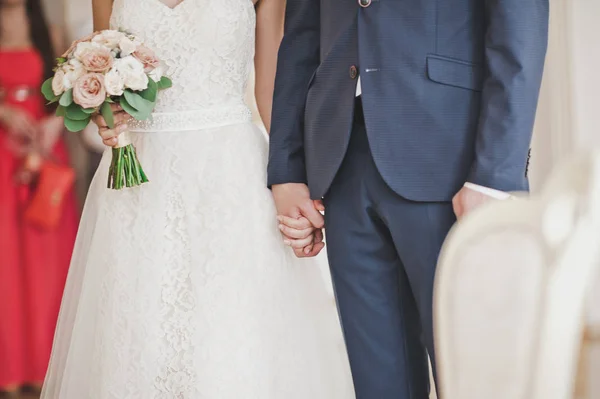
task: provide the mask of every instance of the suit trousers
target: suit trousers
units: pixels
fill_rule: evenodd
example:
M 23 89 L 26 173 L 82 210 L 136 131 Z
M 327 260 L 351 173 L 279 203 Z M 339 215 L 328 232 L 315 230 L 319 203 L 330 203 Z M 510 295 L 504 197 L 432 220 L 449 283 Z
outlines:
M 371 153 L 359 99 L 357 101 L 352 133 L 345 158 L 329 190 L 324 198 L 328 253 L 333 282 L 353 375 L 357 399 L 427 399 L 429 395 L 429 372 L 427 358 L 429 352 L 435 374 L 435 357 L 432 312 L 433 288 L 436 265 L 441 246 L 455 219 L 451 202 L 414 202 L 401 197 L 386 184 L 378 171 Z M 419 173 L 418 170 L 399 170 L 398 173 Z

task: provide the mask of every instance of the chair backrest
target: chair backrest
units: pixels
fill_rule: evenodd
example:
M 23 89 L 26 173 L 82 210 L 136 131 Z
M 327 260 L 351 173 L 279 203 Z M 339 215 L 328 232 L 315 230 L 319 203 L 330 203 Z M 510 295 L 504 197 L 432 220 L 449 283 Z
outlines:
M 551 178 L 546 191 L 539 197 L 494 203 L 473 213 L 453 229 L 442 251 L 438 268 L 435 304 L 437 360 L 442 391 L 445 399 L 467 399 L 484 397 L 490 399 L 571 399 L 574 386 L 580 339 L 584 326 L 584 305 L 591 278 L 598 265 L 600 236 L 592 198 L 600 199 L 593 189 L 594 176 L 600 176 L 596 154 L 591 154 L 569 162 L 559 168 Z

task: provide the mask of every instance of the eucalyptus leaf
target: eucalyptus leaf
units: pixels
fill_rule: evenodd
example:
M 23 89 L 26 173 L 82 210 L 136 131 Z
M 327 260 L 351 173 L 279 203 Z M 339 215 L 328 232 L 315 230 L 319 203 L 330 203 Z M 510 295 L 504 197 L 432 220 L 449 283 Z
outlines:
M 46 100 L 52 102 L 56 100 L 57 98 L 52 89 L 52 82 L 53 78 L 50 78 L 45 81 L 44 82 L 41 87 L 41 91 Z
M 130 115 L 137 120 L 144 120 L 148 119 L 153 109 L 153 106 L 148 108 L 144 110 L 139 110 L 133 107 L 127 100 L 126 95 L 120 99 L 120 104 L 124 111 Z
M 60 105 L 59 105 L 56 110 L 55 115 L 61 117 L 65 116 L 66 114 L 66 108 Z
M 71 104 L 71 105 L 66 108 L 66 117 L 69 119 L 77 121 L 88 119 L 90 116 L 88 113 L 84 112 L 80 106 L 74 103 Z
M 104 102 L 101 107 L 101 113 L 109 128 L 112 129 L 114 128 L 114 116 L 111 107 L 110 103 L 106 102 Z
M 88 118 L 84 120 L 73 120 L 66 117 L 64 119 L 65 126 L 69 131 L 74 132 L 78 132 L 84 129 L 88 124 L 92 116 L 88 116 Z
M 82 108 L 82 111 L 88 114 L 92 114 L 97 110 L 94 108 Z
M 136 109 L 141 112 L 146 112 L 149 108 L 152 109 L 153 107 L 153 103 L 145 99 L 139 94 L 130 90 L 126 90 L 124 93 L 125 98 L 130 105 Z
M 147 89 L 140 92 L 139 93 L 140 96 L 146 100 L 150 102 L 155 103 L 156 101 L 158 89 L 158 85 L 153 79 L 149 79 L 148 85 Z
M 65 107 L 67 107 L 73 103 L 73 98 L 72 89 L 69 89 L 69 90 L 62 94 L 61 98 L 60 96 L 59 104 Z
M 142 114 L 137 110 L 130 105 L 125 98 L 126 97 L 121 97 L 120 100 L 120 104 L 124 111 L 133 117 L 133 118 L 137 120 L 141 120 Z
M 160 81 L 159 83 L 159 87 L 160 89 L 164 89 L 172 87 L 172 83 L 171 79 L 165 76 L 163 76 Z

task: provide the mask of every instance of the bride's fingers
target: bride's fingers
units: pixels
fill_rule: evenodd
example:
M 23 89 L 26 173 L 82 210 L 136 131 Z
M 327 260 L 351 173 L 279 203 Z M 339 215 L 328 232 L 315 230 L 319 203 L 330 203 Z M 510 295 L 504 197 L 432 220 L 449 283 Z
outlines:
M 302 249 L 312 244 L 313 242 L 313 237 L 311 236 L 303 239 L 291 240 L 288 239 L 284 240 L 284 243 L 289 246 L 295 249 Z
M 312 227 L 300 230 L 295 229 L 280 223 L 279 228 L 282 234 L 286 237 L 290 239 L 304 239 L 308 237 L 312 237 L 315 228 Z
M 294 218 L 282 215 L 278 216 L 278 221 L 282 224 L 295 229 L 300 230 L 311 228 L 313 227 L 309 220 L 306 217 Z
M 111 147 L 113 147 L 117 145 L 118 141 L 116 137 L 111 137 L 111 138 L 104 140 L 103 141 L 104 145 Z
M 127 124 L 123 124 L 118 126 L 114 129 L 101 128 L 99 129 L 99 133 L 103 140 L 107 140 L 112 138 L 116 138 L 119 134 L 121 134 L 126 131 L 128 127 Z

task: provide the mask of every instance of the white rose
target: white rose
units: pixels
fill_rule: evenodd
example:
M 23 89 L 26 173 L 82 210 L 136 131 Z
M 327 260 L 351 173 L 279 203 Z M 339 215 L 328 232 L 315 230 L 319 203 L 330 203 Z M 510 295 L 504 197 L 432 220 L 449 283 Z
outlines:
M 111 96 L 119 96 L 123 95 L 124 87 L 125 86 L 124 81 L 120 74 L 113 68 L 109 72 L 105 74 L 104 79 L 105 86 L 107 94 Z
M 125 36 L 120 40 L 119 45 L 119 47 L 121 51 L 121 57 L 125 57 L 130 55 L 134 52 L 135 52 L 138 46 L 137 42 L 132 40 Z
M 74 52 L 74 58 L 79 61 L 89 52 L 102 46 L 96 43 L 91 42 L 83 42 L 78 44 Z
M 62 94 L 66 91 L 65 89 L 64 82 L 65 74 L 64 70 L 60 69 L 58 69 L 55 74 L 52 81 L 52 87 L 53 93 L 57 96 L 61 95 Z
M 67 64 L 63 65 L 62 70 L 64 71 L 63 84 L 65 90 L 72 89 L 74 82 L 86 73 L 85 69 L 79 61 L 75 59 L 71 59 Z
M 138 91 L 145 90 L 148 86 L 148 77 L 144 71 L 144 67 L 143 64 L 132 56 L 127 56 L 127 57 L 116 60 L 114 68 L 123 79 L 125 87 L 132 89 L 130 90 Z
M 164 75 L 163 67 L 162 66 L 158 66 L 149 73 L 150 78 L 156 82 L 159 82 Z
M 118 46 L 120 42 L 125 36 L 122 32 L 117 31 L 113 30 L 106 30 L 93 37 L 92 42 L 101 45 L 110 49 L 114 49 Z

